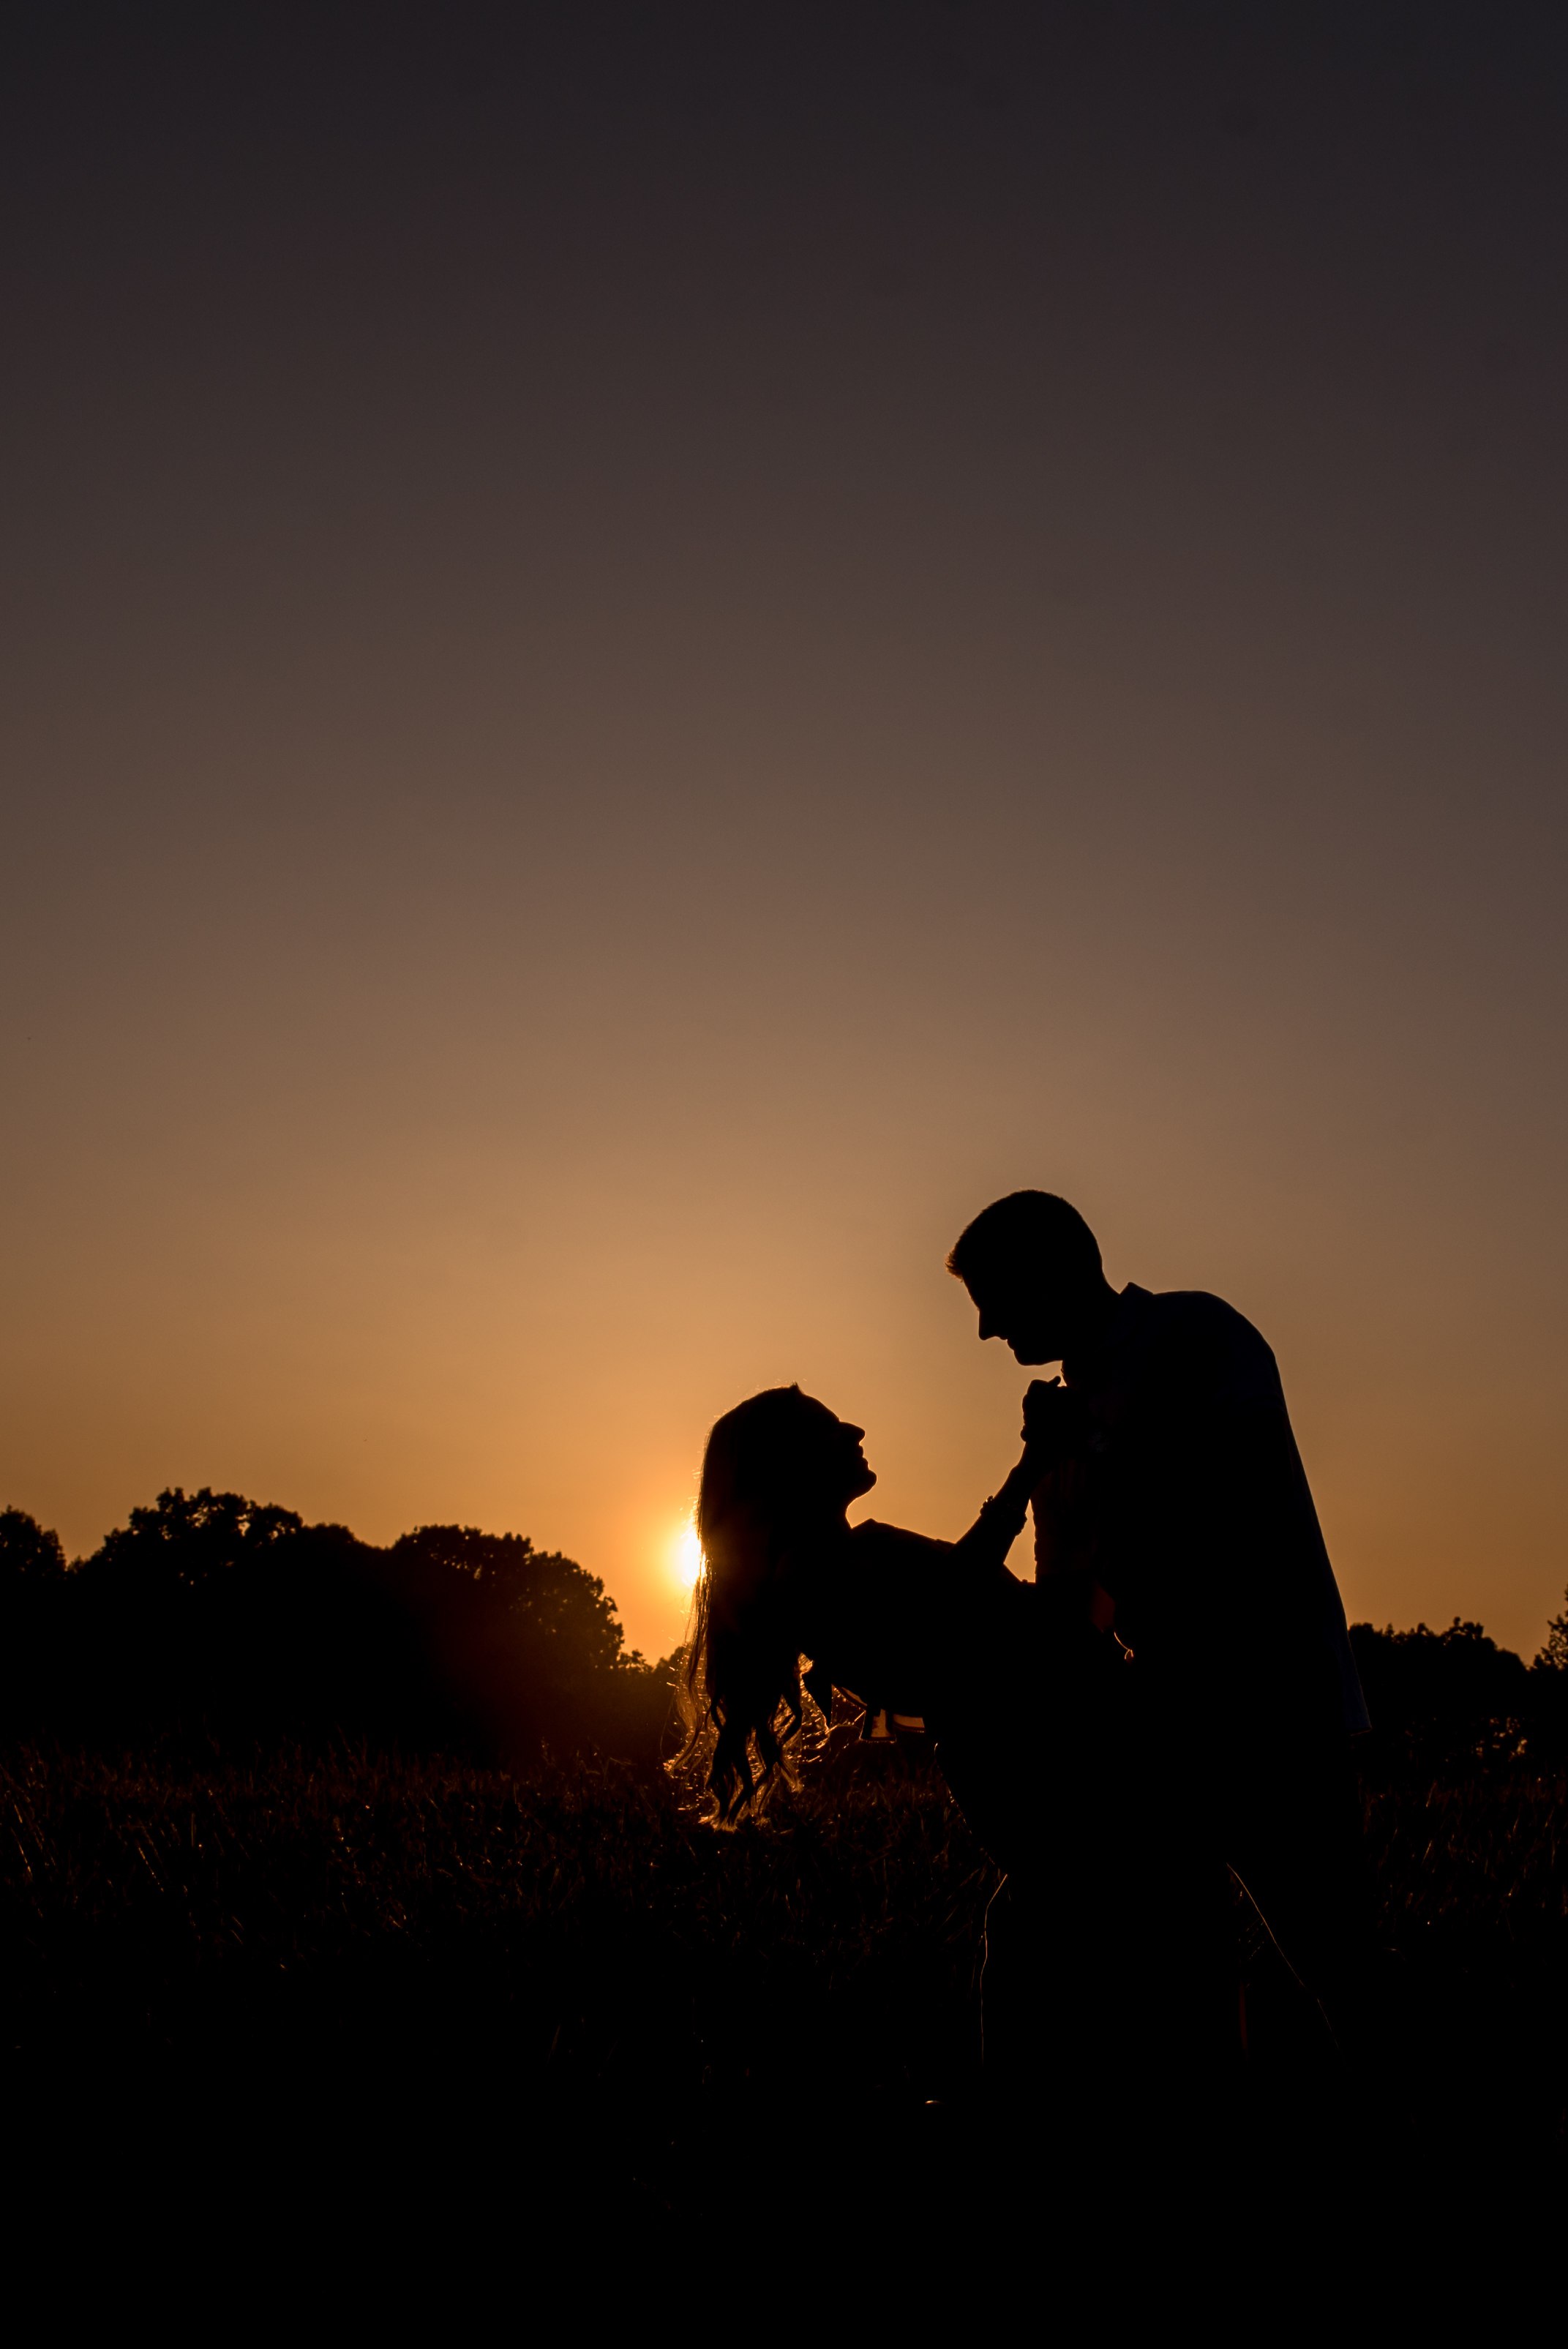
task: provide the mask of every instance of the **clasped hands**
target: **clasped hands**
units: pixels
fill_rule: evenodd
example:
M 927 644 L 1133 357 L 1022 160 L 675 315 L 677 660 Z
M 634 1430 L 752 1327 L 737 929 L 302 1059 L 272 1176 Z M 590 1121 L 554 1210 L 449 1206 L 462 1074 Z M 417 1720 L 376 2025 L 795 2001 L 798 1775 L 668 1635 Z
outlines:
M 958 1551 L 989 1567 L 1000 1567 L 1010 1546 L 1024 1525 L 1031 1495 L 1061 1461 L 1078 1448 L 1087 1416 L 1082 1394 L 1067 1389 L 1059 1379 L 1032 1381 L 1024 1401 L 1023 1454 L 998 1492 L 985 1504 L 976 1523 L 956 1547 Z
M 1044 1473 L 1056 1465 L 1064 1455 L 1076 1448 L 1081 1440 L 1085 1417 L 1084 1397 L 1057 1378 L 1032 1381 L 1024 1397 L 1022 1435 L 1028 1459 Z

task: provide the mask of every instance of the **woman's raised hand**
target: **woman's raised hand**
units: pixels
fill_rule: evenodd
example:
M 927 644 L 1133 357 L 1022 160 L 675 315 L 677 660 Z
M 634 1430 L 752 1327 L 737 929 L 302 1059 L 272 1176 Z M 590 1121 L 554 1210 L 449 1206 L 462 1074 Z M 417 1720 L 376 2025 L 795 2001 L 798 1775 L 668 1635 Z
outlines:
M 1024 1399 L 1022 1436 L 1028 1454 L 1044 1467 L 1052 1464 L 1075 1444 L 1082 1415 L 1080 1394 L 1069 1389 L 1057 1378 L 1032 1381 Z

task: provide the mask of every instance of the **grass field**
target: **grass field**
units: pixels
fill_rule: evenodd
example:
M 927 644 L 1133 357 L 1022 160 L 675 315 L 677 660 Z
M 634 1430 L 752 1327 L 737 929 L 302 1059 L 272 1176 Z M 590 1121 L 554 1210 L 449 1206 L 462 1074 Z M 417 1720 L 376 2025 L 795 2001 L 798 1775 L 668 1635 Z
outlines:
M 230 2166 L 286 2138 L 295 2168 L 352 2140 L 355 2165 L 428 2154 L 523 2178 L 537 2211 L 567 2205 L 588 2177 L 608 2225 L 666 2221 L 726 2174 L 761 2174 L 779 2146 L 828 2138 L 897 2158 L 927 2099 L 961 2096 L 974 2054 L 977 1943 L 993 1873 L 933 1779 L 900 1762 L 833 1764 L 758 1830 L 715 1838 L 657 1770 L 580 1762 L 516 1776 L 456 1763 L 286 1750 L 246 1762 L 169 1749 L 136 1759 L 25 1750 L 0 1774 L 8 2068 L 14 2109 L 118 2139 L 157 2127 Z M 1562 2157 L 1568 2090 L 1568 1791 L 1558 1778 L 1508 1773 L 1370 1788 L 1367 1808 L 1381 1890 L 1382 2156 L 1460 2173 L 1541 2175 Z

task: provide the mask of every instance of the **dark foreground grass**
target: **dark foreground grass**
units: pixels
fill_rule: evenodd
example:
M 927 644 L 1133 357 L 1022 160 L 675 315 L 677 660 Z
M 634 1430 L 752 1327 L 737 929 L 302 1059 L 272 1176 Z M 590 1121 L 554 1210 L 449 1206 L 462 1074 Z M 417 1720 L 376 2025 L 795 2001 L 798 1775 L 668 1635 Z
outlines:
M 55 2165 L 93 2148 L 89 2175 L 131 2186 L 149 2159 L 166 2176 L 284 2180 L 304 2196 L 375 2191 L 412 2176 L 502 2198 L 532 2240 L 587 2220 L 614 2240 L 637 2229 L 679 2230 L 823 2162 L 852 2196 L 923 2160 L 933 2097 L 952 2105 L 974 2080 L 979 1930 L 995 1876 L 934 1779 L 903 1764 L 832 1764 L 759 1828 L 721 1839 L 703 1829 L 659 1771 L 584 1761 L 514 1776 L 459 1763 L 295 1750 L 236 1760 L 167 1751 L 136 1759 L 27 1750 L 0 1769 L 6 2069 L 15 2143 Z M 1383 2173 L 1534 2181 L 1561 2159 L 1568 2091 L 1568 1795 L 1562 1781 L 1522 1774 L 1373 1789 L 1367 1816 L 1382 1888 L 1375 2092 L 1353 2126 Z
M 793 2098 L 804 2051 L 830 2038 L 848 2094 L 899 2095 L 951 2074 L 966 2060 L 977 1932 L 994 1875 L 933 1781 L 902 1772 L 811 1790 L 758 1829 L 719 1839 L 699 1824 L 663 1773 L 612 1762 L 576 1762 L 520 1777 L 459 1763 L 294 1750 L 238 1764 L 26 1754 L 1 1775 L 10 2060 L 24 2070 L 77 2058 L 89 2044 L 103 2065 L 196 2066 L 308 2049 L 313 2061 L 389 2057 L 381 2035 L 395 2016 L 398 2061 L 480 2053 L 514 2094 L 550 2085 L 684 2107 L 778 2075 Z

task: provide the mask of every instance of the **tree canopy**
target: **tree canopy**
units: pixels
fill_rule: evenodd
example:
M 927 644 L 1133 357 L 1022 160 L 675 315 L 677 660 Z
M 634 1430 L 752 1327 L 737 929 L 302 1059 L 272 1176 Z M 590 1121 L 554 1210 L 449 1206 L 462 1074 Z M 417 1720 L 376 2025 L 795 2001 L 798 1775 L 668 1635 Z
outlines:
M 294 1511 L 231 1492 L 171 1487 L 130 1515 L 91 1556 L 67 1568 L 57 1538 L 20 1510 L 0 1512 L 0 1711 L 11 1724 L 126 1736 L 193 1723 L 244 1733 L 343 1732 L 413 1746 L 467 1744 L 502 1754 L 541 1742 L 645 1747 L 658 1740 L 668 1702 L 668 1677 L 627 1651 L 614 1603 L 599 1578 L 560 1552 L 538 1550 L 528 1537 L 458 1526 L 422 1526 L 383 1550 L 360 1542 L 344 1526 L 308 1524 Z
M 41 1526 L 34 1517 L 13 1506 L 0 1510 L 0 1582 L 28 1582 L 36 1585 L 64 1574 L 66 1562 L 63 1548 L 57 1534 Z

